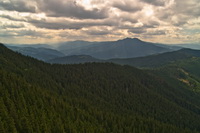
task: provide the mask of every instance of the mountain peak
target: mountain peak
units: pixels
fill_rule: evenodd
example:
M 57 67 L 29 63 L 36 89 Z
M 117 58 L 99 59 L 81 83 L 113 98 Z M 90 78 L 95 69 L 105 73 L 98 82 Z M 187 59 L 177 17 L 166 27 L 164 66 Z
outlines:
M 128 37 L 126 38 L 118 41 L 129 41 L 142 42 L 140 39 L 136 38 L 130 38 Z

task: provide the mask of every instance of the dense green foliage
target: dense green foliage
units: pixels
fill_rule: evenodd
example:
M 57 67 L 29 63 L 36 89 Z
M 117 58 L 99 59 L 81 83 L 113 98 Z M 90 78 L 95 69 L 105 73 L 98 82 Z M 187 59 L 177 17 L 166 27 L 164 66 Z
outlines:
M 154 72 L 158 75 L 162 76 L 163 77 L 167 80 L 170 80 L 174 82 L 174 84 L 181 84 L 185 85 L 183 86 L 191 90 L 196 92 L 200 92 L 200 70 L 199 72 L 200 64 L 200 58 L 194 57 L 190 57 L 190 58 L 182 60 L 176 61 L 178 62 L 171 63 L 165 66 L 155 69 L 154 68 Z
M 0 44 L 0 132 L 49 132 L 61 132 L 74 133 L 78 132 L 93 133 L 93 132 L 100 133 L 108 132 L 109 133 L 127 133 L 131 132 L 146 133 L 181 133 L 200 132 L 200 95 L 189 89 L 180 80 L 180 84 L 171 84 L 170 80 L 166 80 L 152 73 L 127 66 L 121 66 L 108 63 L 94 63 L 78 65 L 52 65 L 41 62 L 29 57 L 22 56 L 9 50 Z

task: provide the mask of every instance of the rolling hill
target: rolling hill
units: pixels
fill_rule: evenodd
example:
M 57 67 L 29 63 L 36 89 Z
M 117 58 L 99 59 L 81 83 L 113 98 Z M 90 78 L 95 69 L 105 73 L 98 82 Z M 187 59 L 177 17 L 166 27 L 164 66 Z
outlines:
M 73 133 L 80 132 L 85 132 L 89 133 L 96 132 L 102 133 L 113 132 L 118 132 L 159 133 L 157 132 L 167 133 L 171 132 L 176 133 L 196 133 L 200 132 L 200 94 L 190 89 L 190 86 L 175 78 L 165 78 L 164 68 L 162 72 L 149 70 L 147 71 L 141 70 L 133 67 L 116 65 L 111 63 L 90 63 L 74 65 L 58 65 L 45 63 L 32 58 L 23 56 L 8 49 L 0 43 L 0 105 L 1 109 L 0 118 L 0 130 L 2 133 L 11 132 L 69 132 Z
M 6 46 L 9 48 L 14 51 L 21 53 L 24 55 L 30 56 L 37 59 L 45 61 L 46 60 L 48 60 L 56 58 L 65 56 L 64 54 L 56 50 L 47 48 L 39 47 L 29 47 L 13 46 Z
M 133 58 L 123 59 L 114 59 L 108 60 L 108 62 L 112 62 L 118 64 L 124 65 L 128 65 L 138 67 L 157 67 L 171 63 L 181 60 L 187 59 L 191 57 L 200 57 L 200 50 L 186 49 L 181 49 L 181 50 L 170 52 L 168 52 L 160 54 L 152 55 L 144 57 Z
M 158 54 L 143 57 L 120 59 L 101 60 L 100 60 L 90 56 L 86 55 L 78 55 L 61 57 L 53 59 L 47 61 L 45 62 L 60 64 L 77 64 L 81 63 L 98 62 L 110 62 L 122 65 L 128 65 L 138 67 L 157 67 L 165 65 L 171 63 L 181 60 L 187 59 L 191 57 L 200 57 L 200 52 L 199 50 L 187 49 L 186 48 L 176 51 L 169 52 Z
M 97 43 L 95 42 L 81 41 L 77 41 L 79 40 L 75 41 L 72 41 L 55 44 L 57 45 L 57 50 L 62 51 L 64 53 L 68 53 L 74 50 L 79 50 L 80 48 L 80 50 L 85 47 L 87 47 L 91 45 Z
M 45 62 L 56 64 L 76 64 L 94 62 L 106 62 L 103 60 L 98 59 L 91 57 L 93 56 L 83 55 L 71 55 L 73 56 L 68 56 L 56 58 L 49 60 L 48 60 Z

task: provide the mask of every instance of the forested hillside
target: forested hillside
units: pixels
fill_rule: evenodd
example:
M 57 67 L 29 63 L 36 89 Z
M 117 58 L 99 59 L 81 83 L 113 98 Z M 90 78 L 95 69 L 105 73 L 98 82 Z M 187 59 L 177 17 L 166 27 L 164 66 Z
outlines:
M 177 61 L 164 66 L 154 70 L 153 72 L 157 73 L 156 74 L 161 76 L 165 78 L 165 80 L 168 80 L 172 82 L 176 85 L 181 83 L 182 84 L 187 88 L 195 92 L 200 92 L 200 70 L 199 72 L 200 64 L 200 58 L 196 57 L 191 57 L 186 59 Z M 181 82 L 178 82 L 179 81 Z
M 174 62 L 182 60 L 191 58 L 192 57 L 200 57 L 200 50 L 187 49 L 185 48 L 177 51 L 169 52 L 158 54 L 142 57 L 135 58 L 119 59 L 115 59 L 107 60 L 114 63 L 125 65 L 128 65 L 136 67 L 148 67 L 146 68 L 154 67 L 158 67 L 166 65 L 170 63 L 174 63 Z
M 165 79 L 163 75 L 157 71 L 144 71 L 128 66 L 122 66 L 109 63 L 91 63 L 79 65 L 53 65 L 38 61 L 32 58 L 23 56 L 8 49 L 1 44 L 0 47 L 0 133 L 15 132 L 36 132 L 41 133 L 45 132 L 88 133 L 133 133 L 191 133 L 200 132 L 200 94 L 189 89 L 187 85 L 178 80 L 178 84 L 173 83 L 170 76 Z

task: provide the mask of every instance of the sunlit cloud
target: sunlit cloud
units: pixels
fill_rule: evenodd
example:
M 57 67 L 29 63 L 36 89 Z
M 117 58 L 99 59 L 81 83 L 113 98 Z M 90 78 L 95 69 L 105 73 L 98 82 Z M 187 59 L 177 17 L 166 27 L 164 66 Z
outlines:
M 106 41 L 121 39 L 127 37 L 139 37 L 141 40 L 165 43 L 182 43 L 186 42 L 193 43 L 200 42 L 200 5 L 198 0 L 192 0 L 188 1 L 184 0 L 108 0 L 42 0 L 28 1 L 26 0 L 2 0 L 0 3 L 0 28 L 1 32 L 0 37 L 0 41 L 6 43 L 44 43 L 77 40 L 100 41 Z

